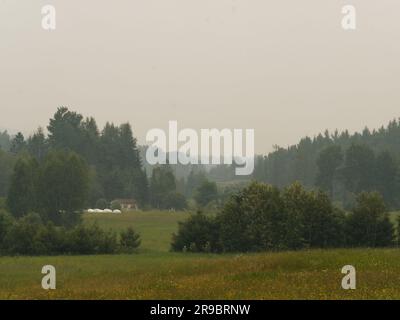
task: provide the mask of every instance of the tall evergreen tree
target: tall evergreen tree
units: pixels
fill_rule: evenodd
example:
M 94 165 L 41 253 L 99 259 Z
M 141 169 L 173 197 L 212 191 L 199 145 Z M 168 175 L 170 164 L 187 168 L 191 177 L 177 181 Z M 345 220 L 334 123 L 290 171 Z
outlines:
M 28 138 L 27 143 L 27 149 L 29 153 L 39 161 L 39 162 L 43 160 L 43 159 L 47 153 L 48 149 L 48 144 L 42 128 L 38 128 L 37 132 L 36 132 L 31 136 Z
M 151 203 L 153 207 L 163 209 L 164 207 L 164 203 L 166 198 L 170 192 L 176 192 L 176 182 L 175 177 L 169 165 L 160 165 L 153 169 L 153 170 L 150 182 L 150 197 Z
M 10 178 L 12 174 L 14 166 L 15 160 L 15 156 L 8 152 L 6 152 L 0 149 L 0 197 L 5 197 L 7 194 L 10 182 Z
M 11 179 L 10 189 L 9 187 L 7 201 L 7 205 L 11 213 L 16 217 L 21 217 L 38 208 L 37 195 L 38 197 L 38 172 L 39 170 L 37 161 L 31 157 L 22 157 L 17 160 Z
M 393 208 L 397 207 L 399 203 L 399 194 L 398 194 L 400 185 L 398 179 L 398 165 L 393 156 L 389 152 L 385 151 L 377 155 L 374 176 L 374 182 L 376 190 L 381 193 L 386 204 Z
M 83 138 L 82 124 L 83 116 L 75 112 L 69 111 L 67 107 L 59 107 L 53 117 L 50 121 L 47 128 L 49 133 L 48 137 L 50 146 L 55 149 L 65 149 L 77 152 L 77 153 L 82 154 L 84 153 L 84 145 L 82 144 Z
M 25 150 L 26 146 L 25 138 L 21 132 L 18 132 L 14 138 L 11 141 L 10 151 L 15 154 L 18 154 Z
M 43 163 L 40 174 L 39 184 L 40 196 L 40 210 L 44 217 L 49 219 L 58 224 L 75 224 L 79 219 L 80 213 L 87 203 L 89 187 L 89 169 L 85 161 L 74 152 L 58 151 L 54 151 L 49 153 Z
M 2 131 L 4 132 L 0 132 L 0 149 L 2 149 L 6 151 L 9 151 L 11 144 L 11 138 L 7 131 Z
M 363 191 L 372 191 L 374 188 L 374 183 L 373 179 L 375 162 L 375 156 L 373 150 L 366 145 L 352 144 L 346 151 L 345 156 L 345 160 L 344 167 L 342 171 L 343 176 L 347 190 L 356 194 L 357 194 Z
M 343 154 L 340 146 L 332 145 L 321 151 L 318 158 L 316 162 L 317 163 L 318 171 L 316 181 L 316 185 L 329 194 L 332 199 L 333 193 L 333 189 L 335 174 L 337 173 L 337 169 L 342 165 L 343 159 Z

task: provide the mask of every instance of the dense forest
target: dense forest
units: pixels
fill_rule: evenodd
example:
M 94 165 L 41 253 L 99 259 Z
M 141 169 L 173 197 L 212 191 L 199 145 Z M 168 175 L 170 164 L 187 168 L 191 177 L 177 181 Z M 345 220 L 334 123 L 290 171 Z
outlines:
M 42 184 L 56 184 L 58 193 L 71 193 L 71 190 L 78 190 L 85 196 L 83 207 L 108 207 L 114 199 L 133 199 L 140 208 L 152 207 L 160 209 L 183 209 L 187 207 L 187 198 L 198 198 L 201 203 L 206 204 L 204 199 L 210 199 L 207 203 L 216 200 L 216 185 L 208 182 L 204 168 L 200 166 L 172 166 L 168 165 L 150 166 L 145 162 L 144 156 L 146 147 L 138 146 L 129 123 L 118 125 L 106 123 L 103 129 L 99 129 L 94 118 L 85 118 L 80 114 L 69 110 L 65 107 L 59 107 L 49 122 L 46 135 L 41 127 L 27 139 L 20 132 L 12 136 L 5 132 L 0 133 L 0 198 L 6 198 L 22 207 L 24 202 L 29 202 L 32 209 L 36 209 L 31 200 L 26 198 L 29 193 L 25 189 L 27 184 L 34 184 L 36 189 L 46 189 Z M 72 158 L 75 162 L 75 169 L 82 173 L 74 178 L 85 190 L 79 187 L 62 186 L 66 180 L 61 175 L 71 169 L 67 166 L 72 165 Z M 14 208 L 18 216 L 24 215 L 19 211 L 29 210 L 22 208 Z M 38 171 L 36 182 L 31 182 L 31 175 Z M 55 177 L 56 166 L 61 173 L 58 181 Z M 50 175 L 55 181 L 46 181 Z M 210 186 L 210 190 L 206 190 L 203 185 Z M 50 197 L 56 198 L 55 193 Z M 40 194 L 47 193 L 42 190 Z M 25 198 L 21 198 L 22 193 Z
M 400 207 L 399 178 L 400 138 L 400 122 L 394 119 L 385 127 L 370 131 L 367 127 L 360 133 L 349 134 L 347 130 L 341 133 L 335 131 L 332 135 L 328 131 L 313 138 L 306 137 L 302 139 L 299 144 L 285 148 L 275 147 L 275 151 L 265 156 L 258 156 L 253 177 L 257 180 L 269 183 L 278 187 L 283 187 L 297 181 L 309 188 L 318 187 L 325 191 L 337 202 L 346 208 L 354 204 L 356 195 L 363 191 L 377 191 L 382 194 L 387 205 L 394 209 Z
M 38 163 L 42 163 L 50 152 L 58 150 L 72 151 L 84 159 L 89 167 L 90 183 L 89 201 L 92 202 L 100 198 L 112 199 L 117 197 L 122 198 L 129 198 L 134 195 L 138 201 L 143 202 L 147 201 L 145 173 L 142 169 L 138 151 L 130 124 L 123 124 L 119 126 L 107 123 L 100 133 L 94 118 L 88 118 L 84 119 L 82 115 L 63 107 L 58 109 L 47 128 L 49 136 L 46 136 L 41 128 L 27 139 L 20 133 L 16 134 L 8 143 L 4 132 L 2 136 L 3 148 L 9 152 L 2 152 L 1 169 L 6 174 L 10 172 L 9 164 L 21 157 L 33 157 Z M 0 195 L 4 195 L 10 181 L 6 176 L 2 181 L 0 189 Z
M 362 133 L 349 134 L 349 131 L 319 134 L 313 138 L 305 137 L 298 144 L 285 148 L 274 146 L 275 150 L 267 155 L 256 156 L 254 174 L 250 177 L 239 177 L 234 175 L 234 168 L 226 165 L 211 166 L 193 165 L 167 165 L 155 167 L 146 163 L 145 158 L 146 146 L 138 146 L 131 127 L 128 123 L 117 125 L 108 122 L 101 131 L 93 118 L 86 118 L 61 106 L 47 125 L 47 136 L 41 128 L 26 139 L 21 133 L 11 136 L 6 132 L 0 132 L 0 197 L 5 197 L 9 188 L 12 173 L 15 163 L 22 155 L 34 157 L 39 163 L 43 161 L 48 153 L 55 150 L 66 150 L 74 152 L 85 160 L 89 168 L 89 187 L 87 205 L 93 207 L 101 200 L 109 202 L 117 198 L 134 198 L 141 207 L 174 208 L 181 209 L 187 207 L 187 200 L 194 199 L 201 185 L 210 181 L 217 182 L 219 195 L 218 200 L 223 200 L 226 196 L 252 180 L 263 182 L 282 188 L 298 181 L 308 189 L 321 189 L 327 193 L 335 203 L 346 209 L 354 205 L 357 194 L 363 191 L 377 191 L 382 195 L 387 206 L 393 209 L 400 208 L 400 175 L 399 171 L 400 147 L 400 122 L 395 120 L 377 130 L 364 129 Z
M 326 131 L 315 136 L 302 138 L 299 143 L 285 148 L 275 145 L 273 151 L 266 155 L 256 155 L 255 162 L 255 169 L 251 177 L 241 176 L 235 176 L 233 166 L 220 165 L 206 169 L 208 179 L 218 182 L 249 182 L 253 180 L 270 184 L 279 188 L 283 188 L 297 181 L 309 189 L 321 189 L 327 192 L 333 201 L 338 205 L 347 209 L 354 205 L 357 194 L 363 191 L 377 191 L 382 195 L 387 205 L 392 209 L 400 209 L 400 120 L 392 120 L 385 126 L 372 130 L 365 128 L 361 133 L 357 132 L 351 134 L 346 130 L 342 132 L 336 131 L 332 133 Z
M 400 207 L 399 185 L 400 123 L 394 120 L 377 131 L 364 130 L 362 134 L 339 133 L 319 135 L 314 138 L 303 138 L 297 146 L 279 148 L 265 156 L 257 156 L 254 175 L 246 178 L 233 176 L 233 166 L 167 165 L 148 166 L 144 158 L 146 146 L 138 146 L 131 125 L 127 123 L 119 125 L 108 123 L 100 130 L 94 118 L 88 118 L 60 106 L 49 122 L 46 135 L 41 127 L 26 139 L 21 132 L 11 136 L 6 132 L 0 133 L 0 254 L 114 253 L 135 251 L 140 244 L 139 236 L 132 229 L 125 230 L 119 235 L 82 224 L 82 213 L 84 208 L 118 208 L 118 201 L 130 199 L 142 209 L 179 210 L 189 209 L 198 213 L 180 225 L 178 232 L 173 238 L 172 249 L 178 251 L 239 252 L 312 248 L 366 246 L 370 247 L 391 246 L 398 242 L 399 234 L 391 220 L 388 211 Z

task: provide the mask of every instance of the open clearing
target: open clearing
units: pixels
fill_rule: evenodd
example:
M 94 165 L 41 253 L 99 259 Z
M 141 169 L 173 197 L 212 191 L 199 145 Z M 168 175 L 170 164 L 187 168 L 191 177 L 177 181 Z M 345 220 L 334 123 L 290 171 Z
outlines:
M 119 215 L 106 214 L 86 215 L 85 221 L 90 222 L 96 220 L 103 228 L 119 229 L 131 225 L 141 234 L 143 244 L 139 254 L 130 255 L 76 256 L 37 257 L 0 257 L 0 299 L 45 299 L 49 298 L 66 299 L 400 299 L 400 251 L 396 249 L 349 249 L 250 254 L 240 255 L 185 254 L 168 252 L 171 233 L 176 230 L 178 221 L 186 218 L 187 213 L 147 211 L 126 213 Z M 55 265 L 57 272 L 57 290 L 46 291 L 41 288 L 41 267 L 47 264 Z M 357 289 L 349 291 L 341 289 L 341 268 L 348 264 L 355 266 L 357 271 Z

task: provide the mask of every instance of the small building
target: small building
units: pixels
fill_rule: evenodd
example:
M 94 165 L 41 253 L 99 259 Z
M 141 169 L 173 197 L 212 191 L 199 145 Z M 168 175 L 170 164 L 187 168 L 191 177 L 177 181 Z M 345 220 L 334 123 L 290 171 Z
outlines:
M 133 199 L 115 199 L 114 201 L 118 202 L 121 206 L 121 209 L 124 210 L 138 210 L 138 206 L 136 201 Z

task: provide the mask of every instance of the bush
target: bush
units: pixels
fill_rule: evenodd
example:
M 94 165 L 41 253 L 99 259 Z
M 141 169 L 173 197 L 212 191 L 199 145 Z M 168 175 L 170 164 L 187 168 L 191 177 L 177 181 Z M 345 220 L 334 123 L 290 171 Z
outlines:
M 9 254 L 36 255 L 47 254 L 45 245 L 38 236 L 39 233 L 43 232 L 44 227 L 42 223 L 41 219 L 39 215 L 35 213 L 30 213 L 25 216 L 14 222 L 8 232 L 5 238 L 5 243 Z
M 116 253 L 120 247 L 125 251 L 131 251 L 140 245 L 139 237 L 133 230 L 129 229 L 121 234 L 121 244 L 118 243 L 116 233 L 109 231 L 104 231 L 95 224 L 90 226 L 86 226 L 81 224 L 71 229 L 55 226 L 51 221 L 44 225 L 39 215 L 34 213 L 29 214 L 17 220 L 13 220 L 9 214 L 0 210 L 0 254 L 19 255 L 45 255 L 68 254 L 109 254 Z
M 227 202 L 222 211 L 217 217 L 219 221 L 221 231 L 220 234 L 222 247 L 224 251 L 231 252 L 239 252 L 258 251 L 270 249 L 281 249 L 286 248 L 288 242 L 286 238 L 287 235 L 286 230 L 297 230 L 296 221 L 287 221 L 284 209 L 284 204 L 278 189 L 269 185 L 254 182 L 234 196 Z
M 2 242 L 6 247 L 2 252 L 2 254 L 18 255 L 53 255 L 70 253 L 69 248 L 67 231 L 62 227 L 55 227 L 51 221 L 44 225 L 39 215 L 35 213 L 31 213 L 13 222 L 9 228 L 6 236 Z
M 286 232 L 287 237 L 286 244 L 287 248 L 296 249 L 304 247 L 313 248 L 338 247 L 344 245 L 344 229 L 345 217 L 344 213 L 339 210 L 334 208 L 327 194 L 321 191 L 306 191 L 299 183 L 295 183 L 283 190 L 282 196 L 285 207 L 285 211 L 287 223 Z M 293 236 L 290 240 L 288 235 Z
M 199 212 L 194 215 L 190 216 L 187 221 L 179 223 L 178 233 L 173 235 L 171 247 L 172 251 L 206 252 L 215 252 L 220 251 L 219 242 L 219 229 L 217 221 L 214 217 L 209 217 Z
M 274 187 L 261 183 L 254 182 L 236 194 L 232 196 L 215 218 L 208 217 L 200 213 L 190 217 L 187 221 L 179 224 L 178 233 L 173 235 L 171 247 L 175 251 L 204 252 L 212 251 L 237 252 L 249 252 L 269 250 L 293 250 L 305 248 L 321 248 L 351 246 L 382 247 L 393 245 L 394 236 L 394 227 L 390 221 L 382 197 L 376 193 L 362 193 L 357 198 L 357 204 L 348 217 L 339 209 L 334 207 L 327 194 L 321 191 L 307 191 L 299 183 L 295 183 L 281 191 Z
M 39 242 L 44 254 L 49 255 L 65 254 L 70 252 L 67 251 L 69 250 L 67 232 L 65 228 L 61 227 L 56 227 L 52 222 L 48 222 L 48 223 L 40 227 L 37 231 L 36 239 L 38 244 Z
M 5 240 L 13 222 L 13 218 L 12 217 L 9 213 L 4 210 L 0 209 L 0 254 L 4 254 L 3 253 L 6 249 Z
M 381 247 L 393 245 L 394 235 L 394 228 L 389 219 L 385 204 L 381 195 L 375 192 L 363 192 L 356 199 L 356 205 L 348 217 L 346 225 L 346 229 L 348 236 L 348 245 L 356 247 Z
M 129 252 L 127 253 L 133 252 L 139 247 L 141 242 L 140 237 L 133 229 L 134 228 L 130 227 L 125 231 L 121 232 L 120 237 L 120 250 L 123 252 Z
M 68 234 L 68 249 L 69 253 L 78 254 L 107 254 L 114 253 L 118 246 L 116 234 L 110 231 L 105 231 L 99 228 L 97 224 L 92 224 L 94 225 L 88 226 L 80 225 L 71 230 Z

